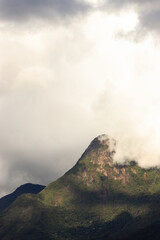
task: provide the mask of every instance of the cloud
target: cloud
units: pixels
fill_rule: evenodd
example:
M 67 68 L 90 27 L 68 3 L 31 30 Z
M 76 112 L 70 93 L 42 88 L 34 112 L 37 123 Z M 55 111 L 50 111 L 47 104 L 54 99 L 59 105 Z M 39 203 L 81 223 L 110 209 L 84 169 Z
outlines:
M 19 185 L 28 182 L 46 184 L 60 176 L 74 165 L 92 139 L 105 132 L 119 141 L 120 147 L 118 158 L 121 161 L 127 157 L 136 158 L 142 166 L 159 165 L 160 119 L 159 74 L 160 48 L 159 44 L 154 45 L 154 39 L 146 37 L 138 43 L 115 37 L 117 32 L 123 29 L 130 29 L 134 27 L 134 23 L 126 26 L 126 20 L 130 18 L 130 14 L 108 14 L 95 8 L 90 14 L 85 14 L 67 23 L 67 28 L 63 21 L 58 24 L 52 24 L 46 21 L 46 25 L 34 25 L 34 29 L 30 28 L 24 24 L 16 24 L 10 28 L 8 23 L 0 28 L 0 50 L 1 54 L 0 63 L 0 165 L 0 183 L 1 195 L 11 191 Z M 24 13 L 25 17 L 20 16 L 11 18 L 6 14 L 6 19 L 19 21 L 20 17 L 24 20 L 31 16 Z M 32 16 L 43 17 L 41 13 L 37 15 L 31 10 Z M 134 21 L 134 13 L 131 19 Z M 57 13 L 62 15 L 62 11 Z
M 78 159 L 82 153 L 88 142 L 85 135 L 91 136 L 92 130 L 92 126 L 85 128 L 86 122 L 90 121 L 90 103 L 93 100 L 92 91 L 95 92 L 93 84 L 88 88 L 86 88 L 86 80 L 88 85 L 92 80 L 84 66 L 83 66 L 85 58 L 88 58 L 91 48 L 85 39 L 81 27 L 81 20 L 77 23 L 71 23 L 66 30 L 66 26 L 42 27 L 38 31 L 28 32 L 18 28 L 1 30 L 0 46 L 3 57 L 0 61 L 0 129 L 1 133 L 0 142 L 0 170 L 2 179 L 0 183 L 1 190 L 1 194 L 5 194 L 24 182 L 34 182 L 42 184 L 46 184 L 55 179 L 67 171 Z
M 151 10 L 152 9 L 156 7 L 157 6 L 159 6 L 159 1 L 157 0 L 153 0 L 151 4 L 150 0 L 138 1 L 140 0 L 113 0 L 115 1 L 108 0 L 104 0 L 103 3 L 104 4 L 109 7 L 111 7 L 116 10 L 116 9 L 119 10 L 122 8 L 127 7 L 132 7 L 132 6 L 136 7 L 140 9 L 149 9 L 149 6 Z
M 52 19 L 70 17 L 76 15 L 85 11 L 88 10 L 89 6 L 87 3 L 76 0 L 60 0 L 62 1 L 54 0 L 33 0 L 35 1 L 29 0 L 0 0 L 0 18 L 4 20 L 10 21 L 23 22 L 23 21 L 36 19 L 36 18 L 44 20 L 47 19 Z
M 144 12 L 140 15 L 140 19 L 141 25 L 145 27 L 147 29 L 151 31 L 155 31 L 159 33 L 160 25 L 160 6 L 159 9 L 155 9 L 152 11 Z
M 103 2 L 103 9 L 105 5 L 105 7 L 106 11 L 114 13 L 116 11 L 129 11 L 133 10 L 134 11 L 138 14 L 139 20 L 139 25 L 137 29 L 137 34 L 141 34 L 142 35 L 147 33 L 148 32 L 154 32 L 159 33 L 159 23 L 160 9 L 160 5 L 159 0 L 152 0 L 154 1 L 145 0 L 141 1 L 137 0 L 109 0 Z M 143 34 L 140 33 L 144 32 L 143 33 Z
M 92 12 L 99 11 L 106 11 L 114 14 L 120 12 L 134 11 L 138 14 L 139 22 L 133 34 L 136 38 L 141 37 L 148 32 L 154 32 L 159 33 L 159 22 L 160 4 L 158 0 L 153 0 L 152 2 L 148 0 L 138 1 L 140 0 L 103 0 L 99 1 L 95 0 L 85 0 L 81 1 L 77 0 L 64 0 L 60 1 L 56 0 L 45 0 L 47 1 L 39 0 L 33 0 L 35 1 L 27 0 L 11 0 L 0 0 L 0 17 L 1 21 L 6 21 L 12 23 L 18 23 L 23 24 L 30 21 L 33 26 L 36 24 L 32 20 L 40 20 L 43 22 L 46 20 L 53 21 L 57 20 L 65 22 L 66 20 L 83 13 L 84 14 L 88 13 L 88 11 Z

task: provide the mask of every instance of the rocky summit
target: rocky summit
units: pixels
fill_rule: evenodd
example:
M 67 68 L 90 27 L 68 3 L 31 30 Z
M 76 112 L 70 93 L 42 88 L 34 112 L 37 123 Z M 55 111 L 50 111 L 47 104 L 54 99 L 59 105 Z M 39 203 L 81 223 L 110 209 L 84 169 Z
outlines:
M 144 169 L 138 166 L 135 161 L 128 162 L 124 164 L 118 164 L 113 161 L 113 157 L 116 151 L 116 141 L 106 135 L 100 135 L 92 141 L 74 167 L 68 171 L 65 175 L 50 184 L 41 192 L 36 195 L 30 194 L 24 194 L 20 197 L 7 209 L 0 215 L 0 239 L 5 240 L 37 240 L 62 240 L 66 239 L 71 240 L 126 239 L 132 239 L 134 234 L 139 234 L 141 240 L 146 227 L 152 230 L 151 226 L 159 224 L 160 204 L 160 171 L 158 168 Z M 150 231 L 150 240 L 153 235 L 153 231 Z M 137 239 L 139 235 L 135 235 Z

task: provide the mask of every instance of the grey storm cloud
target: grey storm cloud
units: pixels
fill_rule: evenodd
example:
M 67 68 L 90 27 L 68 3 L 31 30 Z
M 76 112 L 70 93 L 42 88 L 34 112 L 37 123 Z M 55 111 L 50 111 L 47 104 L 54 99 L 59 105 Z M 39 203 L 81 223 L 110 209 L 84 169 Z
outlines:
M 112 12 L 118 11 L 122 11 L 128 9 L 126 10 L 132 9 L 136 9 L 134 10 L 138 13 L 139 21 L 139 27 L 147 31 L 154 31 L 159 32 L 160 22 L 160 1 L 158 0 L 151 0 L 153 1 L 147 0 L 140 1 L 138 0 L 107 0 L 109 1 L 104 1 L 105 9 L 108 11 L 114 11 Z
M 142 29 L 151 31 L 153 30 L 159 32 L 160 4 L 159 0 L 145 0 L 141 1 L 137 0 L 108 0 L 100 1 L 99 6 L 98 3 L 96 9 L 91 2 L 75 0 L 45 0 L 47 1 L 39 0 L 0 0 L 0 19 L 2 20 L 14 22 L 23 22 L 31 19 L 40 19 L 44 20 L 57 19 L 63 20 L 63 18 L 66 19 L 66 17 L 71 17 L 81 13 L 85 13 L 89 10 L 95 11 L 98 8 L 103 11 L 104 9 L 108 12 L 112 12 L 124 10 L 134 9 L 138 13 L 139 21 L 139 27 Z
M 101 133 L 106 133 L 118 140 L 122 149 L 117 156 L 121 160 L 129 156 L 139 161 L 142 166 L 159 166 L 160 160 L 160 152 L 159 148 L 160 134 L 159 124 L 160 120 L 159 70 L 160 48 L 149 41 L 143 44 L 143 38 L 140 44 L 127 42 L 122 39 L 112 37 L 120 30 L 119 25 L 114 28 L 108 19 L 107 13 L 118 15 L 121 10 L 126 13 L 133 9 L 138 15 L 140 29 L 154 30 L 159 31 L 159 15 L 160 3 L 156 0 L 142 0 L 111 0 L 105 1 L 105 8 L 97 4 L 91 4 L 91 0 L 81 0 L 0 0 L 0 131 L 0 196 L 12 191 L 21 184 L 27 182 L 47 184 L 63 174 L 74 165 L 92 139 Z M 57 23 L 57 19 L 60 20 L 61 27 L 51 23 Z M 66 27 L 65 20 L 72 19 Z M 46 20 L 45 24 L 36 24 L 40 18 L 40 23 Z M 34 25 L 34 29 L 30 28 L 28 22 Z M 97 15 L 97 11 L 103 13 Z
M 104 5 L 105 3 L 107 7 L 108 6 L 112 7 L 116 9 L 116 8 L 120 8 L 133 5 L 137 6 L 139 8 L 149 7 L 153 8 L 153 6 L 157 6 L 158 3 L 159 5 L 159 1 L 157 0 L 152 0 L 152 2 L 149 0 L 145 0 L 141 1 L 137 0 L 106 0 L 108 1 L 104 0 Z
M 31 18 L 35 18 L 46 19 L 55 18 L 59 16 L 63 16 L 63 17 L 76 15 L 77 14 L 83 12 L 89 8 L 89 6 L 87 3 L 74 0 L 60 0 L 62 1 L 56 0 L 33 0 L 35 1 L 29 0 L 0 0 L 0 18 L 4 20 L 19 21 L 27 20 Z
M 140 19 L 141 25 L 150 30 L 154 30 L 158 32 L 159 32 L 160 28 L 160 9 L 158 10 L 157 10 L 145 12 L 142 15 L 141 13 Z

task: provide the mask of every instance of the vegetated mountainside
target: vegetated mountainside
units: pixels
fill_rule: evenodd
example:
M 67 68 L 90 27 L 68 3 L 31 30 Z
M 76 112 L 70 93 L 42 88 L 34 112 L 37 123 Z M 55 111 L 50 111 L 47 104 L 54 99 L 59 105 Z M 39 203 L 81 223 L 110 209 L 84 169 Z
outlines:
M 159 221 L 160 207 L 160 170 L 156 168 L 150 169 L 144 169 L 140 167 L 133 161 L 124 165 L 119 165 L 113 162 L 113 156 L 115 152 L 116 141 L 105 135 L 101 135 L 93 140 L 75 166 L 64 175 L 56 181 L 48 185 L 43 191 L 36 195 L 29 194 L 25 194 L 20 197 L 6 210 L 0 215 L 0 239 L 5 240 L 52 240 L 62 240 L 66 239 L 71 240 L 84 240 L 124 239 L 145 229 L 146 227 Z M 150 232 L 150 237 L 145 239 L 152 239 Z
M 19 187 L 13 192 L 12 193 L 5 196 L 1 198 L 0 199 L 0 212 L 1 212 L 8 207 L 15 201 L 18 196 L 20 196 L 25 193 L 29 193 L 36 194 L 43 190 L 45 187 L 45 186 L 37 184 L 27 183 L 25 184 L 24 184 Z

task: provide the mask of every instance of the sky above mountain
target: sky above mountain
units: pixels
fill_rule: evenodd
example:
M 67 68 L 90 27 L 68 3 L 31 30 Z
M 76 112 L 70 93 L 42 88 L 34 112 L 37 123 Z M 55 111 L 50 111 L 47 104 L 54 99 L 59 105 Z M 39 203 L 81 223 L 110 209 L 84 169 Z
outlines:
M 160 96 L 159 92 L 160 86 L 159 64 L 160 60 L 160 4 L 158 0 L 145 0 L 141 1 L 135 0 L 86 0 L 81 1 L 75 0 L 33 0 L 0 0 L 0 134 L 0 194 L 4 195 L 23 183 L 28 182 L 46 184 L 60 176 L 68 169 L 73 166 L 91 140 L 99 134 L 106 133 L 118 140 L 118 149 L 115 158 L 119 162 L 127 158 L 136 159 L 142 167 L 160 165 Z

